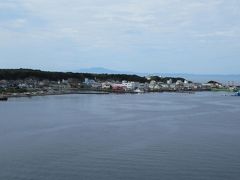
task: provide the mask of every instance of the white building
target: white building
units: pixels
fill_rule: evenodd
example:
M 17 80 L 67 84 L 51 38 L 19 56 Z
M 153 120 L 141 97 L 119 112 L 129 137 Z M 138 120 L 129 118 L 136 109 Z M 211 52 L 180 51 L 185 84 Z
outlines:
M 154 90 L 160 90 L 161 88 L 161 86 L 157 84 L 154 86 Z
M 169 85 L 167 84 L 163 84 L 165 83 L 161 84 L 161 88 L 164 89 L 169 89 Z
M 176 85 L 183 85 L 183 82 L 181 80 L 177 80 Z
M 102 83 L 102 89 L 111 89 L 111 84 L 109 83 Z
M 169 87 L 170 89 L 175 90 L 176 89 L 176 85 L 175 84 L 171 84 Z
M 126 90 L 134 90 L 138 88 L 139 88 L 139 83 L 137 82 L 131 82 L 123 81 L 122 84 L 124 86 L 128 89 Z
M 139 83 L 139 87 L 137 87 L 141 90 L 145 90 L 144 91 L 148 90 L 149 85 L 147 84 L 149 83 Z
M 97 82 L 91 84 L 92 88 L 98 89 L 102 88 L 102 84 Z
M 85 78 L 85 79 L 84 83 L 88 85 L 90 85 L 96 83 L 95 80 L 90 80 L 92 79 Z
M 156 85 L 157 84 L 155 80 L 152 80 L 149 85 L 149 89 L 153 90 Z
M 172 79 L 169 79 L 167 82 L 167 84 L 170 84 L 168 85 L 172 84 Z

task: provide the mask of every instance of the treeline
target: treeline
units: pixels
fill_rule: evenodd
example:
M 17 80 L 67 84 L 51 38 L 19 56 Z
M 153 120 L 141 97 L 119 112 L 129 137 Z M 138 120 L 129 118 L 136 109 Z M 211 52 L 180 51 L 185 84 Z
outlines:
M 122 80 L 130 81 L 134 81 L 143 83 L 149 81 L 144 77 L 142 77 L 137 75 L 117 74 L 99 74 L 83 73 L 63 72 L 54 72 L 37 70 L 27 69 L 0 69 L 0 80 L 4 79 L 5 80 L 20 80 L 28 78 L 34 78 L 39 80 L 43 80 L 47 79 L 52 81 L 56 81 L 64 79 L 70 79 L 68 78 L 78 79 L 78 80 L 83 82 L 85 78 L 86 78 L 103 81 L 112 81 L 110 80 L 119 81 L 124 81 Z M 166 84 L 167 80 L 172 79 L 174 83 L 178 80 L 182 80 L 182 81 L 186 80 L 184 78 L 162 77 L 155 76 L 151 78 L 154 80 L 164 82 L 165 82 Z
M 0 81 L 1 79 L 8 80 L 16 80 L 30 78 L 34 78 L 40 80 L 44 80 L 46 79 L 54 81 L 71 78 L 81 80 L 79 81 L 84 81 L 85 78 L 93 79 L 102 81 L 109 80 L 122 81 L 124 80 L 131 81 L 146 82 L 146 78 L 139 76 L 135 75 L 117 74 L 100 74 L 82 73 L 62 72 L 54 72 L 37 70 L 27 69 L 0 69 Z

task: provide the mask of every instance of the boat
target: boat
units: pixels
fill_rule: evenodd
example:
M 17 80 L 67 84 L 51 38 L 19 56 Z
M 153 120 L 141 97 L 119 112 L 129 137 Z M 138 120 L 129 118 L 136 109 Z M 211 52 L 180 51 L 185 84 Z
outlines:
M 6 96 L 0 96 L 0 101 L 7 101 L 8 99 L 8 97 Z
M 133 91 L 135 92 L 133 93 L 144 93 L 144 91 L 139 89 L 137 89 Z
M 240 96 L 240 91 L 239 91 L 237 92 L 232 96 Z

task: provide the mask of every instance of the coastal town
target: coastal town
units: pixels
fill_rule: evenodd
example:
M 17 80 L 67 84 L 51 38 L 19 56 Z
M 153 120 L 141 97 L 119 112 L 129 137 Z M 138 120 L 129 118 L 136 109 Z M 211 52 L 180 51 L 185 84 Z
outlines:
M 178 80 L 169 78 L 164 82 L 156 80 L 156 76 L 143 77 L 146 79 L 146 82 L 129 81 L 125 80 L 121 81 L 110 80 L 106 81 L 101 81 L 96 79 L 92 79 L 86 78 L 83 81 L 78 79 L 74 78 L 63 79 L 55 81 L 47 79 L 40 80 L 37 78 L 29 78 L 14 80 L 10 80 L 0 79 L 0 90 L 1 100 L 6 100 L 10 97 L 23 97 L 40 96 L 49 95 L 72 94 L 97 94 L 120 93 L 136 93 L 159 92 L 172 92 L 193 93 L 197 91 L 220 91 L 220 90 L 236 92 L 240 89 L 239 87 L 232 84 L 225 85 L 214 81 L 210 81 L 206 83 L 196 83 L 180 78 Z

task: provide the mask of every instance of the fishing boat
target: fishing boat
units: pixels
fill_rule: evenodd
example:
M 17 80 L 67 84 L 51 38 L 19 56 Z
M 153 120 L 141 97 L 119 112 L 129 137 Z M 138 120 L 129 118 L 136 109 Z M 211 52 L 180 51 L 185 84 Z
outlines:
M 144 91 L 139 89 L 137 89 L 132 92 L 136 93 L 144 93 Z

